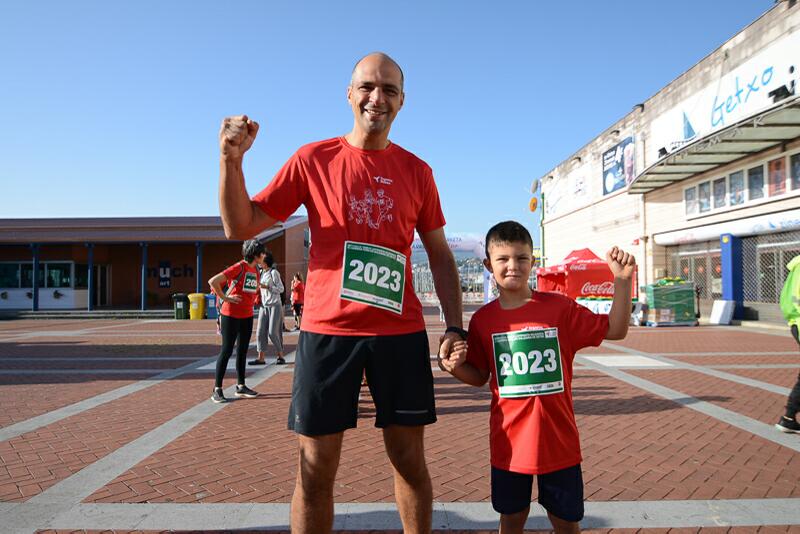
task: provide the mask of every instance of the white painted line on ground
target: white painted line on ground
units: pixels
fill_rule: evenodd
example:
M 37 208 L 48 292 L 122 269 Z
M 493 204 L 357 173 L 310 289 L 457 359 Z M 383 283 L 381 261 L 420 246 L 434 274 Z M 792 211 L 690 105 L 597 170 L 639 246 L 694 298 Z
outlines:
M 4 532 L 30 532 L 37 529 L 146 530 L 289 530 L 289 503 L 149 504 L 107 504 L 45 505 L 29 503 L 0 505 L 0 520 L 4 525 Z M 672 501 L 589 501 L 585 503 L 585 517 L 581 522 L 582 529 L 653 528 L 684 528 L 800 525 L 800 499 L 782 499 L 694 500 Z M 395 503 L 335 503 L 333 530 L 401 530 L 402 526 Z M 432 525 L 434 530 L 492 530 L 497 528 L 500 519 L 489 502 L 462 502 L 450 503 L 434 502 Z M 525 529 L 535 530 L 551 528 L 544 509 L 534 502 Z
M 628 368 L 628 367 L 641 368 L 655 368 L 674 367 L 672 364 L 642 356 L 614 355 L 602 356 L 583 356 L 583 358 L 607 367 Z
M 661 354 L 650 353 L 633 349 L 617 344 L 604 341 L 603 346 L 626 353 L 649 358 L 670 364 L 679 369 L 695 371 L 710 376 L 778 394 L 784 396 L 788 396 L 790 390 L 787 388 L 722 371 L 711 368 L 671 359 Z
M 56 504 L 79 503 L 120 475 L 187 432 L 225 407 L 230 403 L 214 404 L 207 398 L 198 404 L 91 464 L 26 501 L 33 504 Z M 252 387 L 256 387 L 276 373 L 276 366 L 268 365 L 249 377 L 248 384 Z M 231 386 L 223 392 L 228 399 L 234 399 L 235 386 Z M 286 356 L 287 361 L 293 361 L 294 351 Z M 214 387 L 210 382 L 209 398 Z
M 606 374 L 618 380 L 625 382 L 645 391 L 659 396 L 728 424 L 795 451 L 800 452 L 800 440 L 795 435 L 785 434 L 776 430 L 772 424 L 766 424 L 751 418 L 678 391 L 671 389 L 611 367 L 605 367 L 585 359 L 585 357 L 577 356 L 576 359 L 586 366 Z

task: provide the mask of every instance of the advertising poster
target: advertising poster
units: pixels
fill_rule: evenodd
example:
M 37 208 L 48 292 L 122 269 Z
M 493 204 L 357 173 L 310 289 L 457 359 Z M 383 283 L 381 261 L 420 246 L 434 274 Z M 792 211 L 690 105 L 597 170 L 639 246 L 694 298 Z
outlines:
M 603 180 L 603 194 L 607 195 L 620 189 L 631 183 L 635 177 L 634 152 L 634 142 L 633 137 L 628 137 L 612 148 L 602 154 Z

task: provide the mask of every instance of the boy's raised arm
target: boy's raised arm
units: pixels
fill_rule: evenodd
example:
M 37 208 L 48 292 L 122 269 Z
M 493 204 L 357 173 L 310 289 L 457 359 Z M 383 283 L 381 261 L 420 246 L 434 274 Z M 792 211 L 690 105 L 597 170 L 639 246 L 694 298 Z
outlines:
M 626 336 L 630 319 L 631 303 L 631 288 L 632 278 L 636 265 L 634 256 L 615 246 L 607 252 L 606 257 L 607 262 L 614 276 L 614 294 L 611 309 L 609 313 L 609 327 L 605 339 L 614 340 L 622 339 Z

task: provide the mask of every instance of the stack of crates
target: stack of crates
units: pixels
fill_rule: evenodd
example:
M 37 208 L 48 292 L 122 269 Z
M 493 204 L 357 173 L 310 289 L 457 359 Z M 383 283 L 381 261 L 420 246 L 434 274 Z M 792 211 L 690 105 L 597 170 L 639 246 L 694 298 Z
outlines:
M 651 326 L 693 326 L 697 324 L 695 312 L 695 290 L 694 283 L 666 281 L 662 280 L 646 286 L 645 290 L 648 307 L 646 325 Z

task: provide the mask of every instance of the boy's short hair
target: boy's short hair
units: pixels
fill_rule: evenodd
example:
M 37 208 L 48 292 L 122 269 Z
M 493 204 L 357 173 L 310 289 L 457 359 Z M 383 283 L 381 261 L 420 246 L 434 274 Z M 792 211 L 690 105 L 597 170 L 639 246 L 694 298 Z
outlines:
M 268 267 L 272 267 L 275 263 L 274 258 L 272 254 L 269 250 L 267 250 L 265 255 L 264 262 Z
M 485 240 L 485 250 L 486 258 L 489 259 L 489 248 L 491 244 L 510 243 L 520 243 L 527 244 L 533 250 L 533 243 L 531 235 L 523 225 L 515 221 L 503 221 L 495 225 L 487 232 Z
M 245 261 L 251 262 L 257 257 L 261 254 L 265 252 L 264 244 L 257 240 L 248 240 L 243 242 L 242 249 L 242 255 Z

